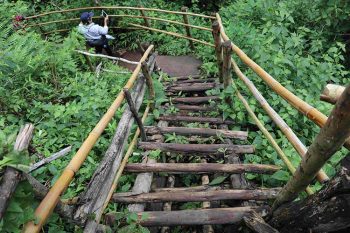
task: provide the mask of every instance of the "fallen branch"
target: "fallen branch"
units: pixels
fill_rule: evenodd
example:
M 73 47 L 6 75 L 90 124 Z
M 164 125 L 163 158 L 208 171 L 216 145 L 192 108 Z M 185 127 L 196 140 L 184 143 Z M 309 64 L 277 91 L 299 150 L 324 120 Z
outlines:
M 136 65 L 140 62 L 130 61 L 129 60 L 117 57 L 110 56 L 101 54 L 97 54 L 91 53 L 84 51 L 78 50 L 74 50 L 77 52 L 81 54 L 88 55 L 86 56 L 98 57 L 105 58 L 113 60 L 120 61 L 130 64 L 134 64 Z
M 49 157 L 46 158 L 36 163 L 31 166 L 30 167 L 28 173 L 29 173 L 39 168 L 40 167 L 53 161 L 64 156 L 71 151 L 71 146 L 69 146 L 60 151 L 56 153 L 55 153 Z

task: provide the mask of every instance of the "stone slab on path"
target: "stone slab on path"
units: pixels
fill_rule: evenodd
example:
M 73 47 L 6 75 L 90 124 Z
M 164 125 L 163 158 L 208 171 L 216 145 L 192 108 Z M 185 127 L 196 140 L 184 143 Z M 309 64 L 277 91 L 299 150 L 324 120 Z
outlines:
M 184 56 L 166 56 L 160 55 L 156 57 L 156 62 L 159 68 L 170 76 L 173 77 L 183 76 L 196 75 L 200 73 L 199 69 L 202 64 L 202 62 L 196 58 L 188 55 Z M 138 52 L 126 51 L 121 57 L 133 61 L 139 61 L 142 56 L 142 54 Z M 135 69 L 136 65 L 128 64 L 121 62 L 118 64 L 132 71 Z

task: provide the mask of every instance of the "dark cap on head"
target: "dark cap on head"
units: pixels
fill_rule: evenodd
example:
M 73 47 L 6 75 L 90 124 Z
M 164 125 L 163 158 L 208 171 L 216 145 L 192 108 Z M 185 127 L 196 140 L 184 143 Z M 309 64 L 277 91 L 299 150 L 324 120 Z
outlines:
M 84 22 L 88 22 L 88 20 L 95 14 L 92 12 L 83 12 L 80 17 L 81 21 Z

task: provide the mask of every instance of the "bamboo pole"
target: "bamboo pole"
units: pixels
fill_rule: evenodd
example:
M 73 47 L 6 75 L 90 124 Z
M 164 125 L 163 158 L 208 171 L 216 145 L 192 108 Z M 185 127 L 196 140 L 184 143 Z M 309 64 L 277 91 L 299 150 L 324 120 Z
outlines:
M 327 120 L 327 116 L 322 113 L 315 108 L 299 98 L 283 86 L 278 82 L 269 74 L 262 68 L 246 55 L 239 47 L 232 43 L 232 51 L 236 53 L 241 60 L 248 66 L 274 91 L 288 102 L 296 109 L 301 113 L 314 122 L 320 127 L 323 127 Z M 228 41 L 229 39 L 224 30 L 221 19 L 220 15 L 216 14 L 218 21 L 220 25 L 220 32 L 222 37 L 224 41 Z M 344 146 L 348 149 L 350 149 L 350 138 L 346 140 Z
M 218 22 L 216 21 L 214 21 L 212 25 L 212 32 L 214 40 L 215 50 L 217 61 L 218 69 L 219 73 L 219 77 L 220 83 L 223 83 L 223 54 L 222 45 L 221 47 L 222 41 L 220 35 L 220 27 Z
M 38 206 L 35 212 L 35 216 L 37 220 L 35 223 L 32 221 L 28 222 L 24 227 L 23 232 L 39 232 L 41 228 L 44 224 L 49 216 L 52 212 L 60 198 L 60 196 L 66 189 L 83 163 L 96 142 L 113 117 L 115 113 L 120 106 L 124 98 L 124 93 L 125 92 L 121 91 L 110 107 L 85 140 L 82 145 L 74 156 L 61 175 L 57 180 L 48 193 Z M 151 52 L 154 46 L 150 45 L 140 60 L 134 71 L 126 84 L 123 88 L 131 88 L 136 80 L 141 69 L 141 63 L 146 60 L 148 56 Z
M 149 71 L 149 69 L 146 62 L 144 62 L 141 64 L 142 72 L 143 74 L 146 79 L 146 83 L 148 87 L 149 91 L 149 100 L 152 101 L 151 108 L 152 109 L 154 109 L 155 97 L 155 92 L 153 82 L 151 75 Z
M 306 155 L 307 150 L 306 146 L 303 144 L 293 131 L 287 124 L 269 104 L 251 81 L 243 74 L 232 58 L 232 65 L 236 74 L 243 82 L 248 88 L 259 103 L 265 111 L 276 124 L 287 138 L 288 140 L 293 146 L 300 156 L 301 158 Z M 317 178 L 319 182 L 323 183 L 329 180 L 329 178 L 325 172 L 321 169 L 317 175 Z
M 87 56 L 98 57 L 105 58 L 117 61 L 120 61 L 125 63 L 132 64 L 136 65 L 140 63 L 139 62 L 131 61 L 128 60 L 123 58 L 110 56 L 101 54 L 90 53 L 85 51 L 78 50 L 74 50 L 74 51 L 79 53 L 82 54 L 87 57 Z
M 185 25 L 185 29 L 187 37 L 192 38 L 191 31 L 190 32 L 190 27 L 186 26 Z M 188 15 L 184 14 L 183 16 L 184 24 L 190 25 L 189 24 L 189 22 Z M 195 50 L 195 48 L 192 40 L 189 40 L 191 50 Z M 187 12 L 188 10 L 188 8 L 186 7 L 182 7 L 181 10 L 183 12 Z
M 45 16 L 58 13 L 62 13 L 78 11 L 87 10 L 109 10 L 113 9 L 134 10 L 139 10 L 152 11 L 166 13 L 170 14 L 187 15 L 199 17 L 204 18 L 215 19 L 215 17 L 201 14 L 199 14 L 188 12 L 172 11 L 159 9 L 155 8 L 133 7 L 119 6 L 118 6 L 99 6 L 95 7 L 85 7 L 75 8 L 63 10 L 59 10 L 53 11 L 31 16 L 25 17 L 26 20 L 37 18 L 44 16 Z
M 112 17 L 119 18 L 138 18 L 152 20 L 174 24 L 192 28 L 200 30 L 208 31 L 212 31 L 212 29 L 205 27 L 188 24 L 186 24 L 181 22 L 165 19 L 154 17 L 136 15 L 132 15 L 123 14 L 119 15 L 109 15 L 110 18 L 114 18 Z M 78 21 L 81 19 L 79 18 L 70 18 L 72 19 L 67 19 L 51 21 L 33 24 L 28 25 L 25 27 L 43 26 L 56 23 L 61 23 L 74 21 Z M 101 18 L 99 17 L 92 17 L 95 18 Z
M 146 27 L 141 25 L 130 23 L 128 24 L 135 27 L 137 27 L 148 30 L 162 33 L 173 36 L 180 38 L 181 38 L 189 40 L 206 45 L 212 47 L 214 47 L 214 45 L 208 42 L 192 38 L 188 37 L 178 33 L 170 32 L 158 29 Z
M 294 174 L 296 170 L 288 158 L 284 153 L 272 136 L 264 126 L 263 124 L 258 118 L 250 107 L 248 103 L 245 99 L 237 89 L 236 94 L 243 104 L 247 111 L 250 116 L 267 139 L 275 150 L 278 155 L 284 163 L 292 175 L 293 174 Z M 310 195 L 314 194 L 310 187 L 306 187 L 306 192 Z
M 278 196 L 273 205 L 273 209 L 275 209 L 284 203 L 291 201 L 297 197 L 298 193 L 311 183 L 317 173 L 332 155 L 339 150 L 350 135 L 350 85 L 348 85 L 333 109 L 326 123 L 314 140 L 300 164 L 292 179 L 286 184 Z

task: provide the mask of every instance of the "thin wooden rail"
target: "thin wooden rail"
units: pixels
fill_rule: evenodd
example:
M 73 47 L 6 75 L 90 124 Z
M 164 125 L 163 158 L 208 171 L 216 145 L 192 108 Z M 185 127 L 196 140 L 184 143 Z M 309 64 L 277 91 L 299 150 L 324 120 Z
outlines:
M 23 232 L 33 233 L 34 232 L 39 232 L 41 228 L 44 224 L 52 212 L 60 198 L 60 195 L 64 192 L 87 157 L 92 148 L 111 120 L 114 116 L 116 111 L 121 105 L 125 97 L 123 91 L 121 91 L 110 107 L 85 140 L 82 145 L 74 156 L 61 175 L 57 180 L 48 193 L 38 206 L 35 212 L 36 222 L 31 221 L 25 225 Z M 136 80 L 141 69 L 141 63 L 146 60 L 153 49 L 154 45 L 150 45 L 145 52 L 137 66 L 126 84 L 123 88 L 131 88 Z
M 87 7 L 75 8 L 63 10 L 58 10 L 44 13 L 36 15 L 26 17 L 27 20 L 30 19 L 38 18 L 44 16 L 58 13 L 62 13 L 69 12 L 85 10 L 103 10 L 112 9 L 119 10 L 117 9 L 132 10 L 137 10 L 152 11 L 166 13 L 170 14 L 185 15 L 194 16 L 198 17 L 211 19 L 215 19 L 215 17 L 206 15 L 193 13 L 189 12 L 173 11 L 165 10 L 154 8 L 135 7 L 115 6 L 98 6 L 96 7 Z
M 55 33 L 64 32 L 70 31 L 73 29 L 69 28 L 65 28 L 67 29 L 63 29 L 53 30 L 48 32 L 44 32 L 43 35 L 46 35 Z M 117 27 L 109 27 L 109 29 L 120 29 L 135 30 L 144 30 L 139 28 L 135 28 L 129 27 L 131 28 Z
M 186 39 L 189 40 L 206 45 L 212 47 L 214 47 L 214 45 L 208 42 L 192 38 L 188 37 L 178 33 L 165 31 L 163 30 L 152 28 L 151 28 L 137 24 L 129 23 L 129 25 L 140 28 L 148 30 L 162 33 L 173 36 L 180 38 Z

